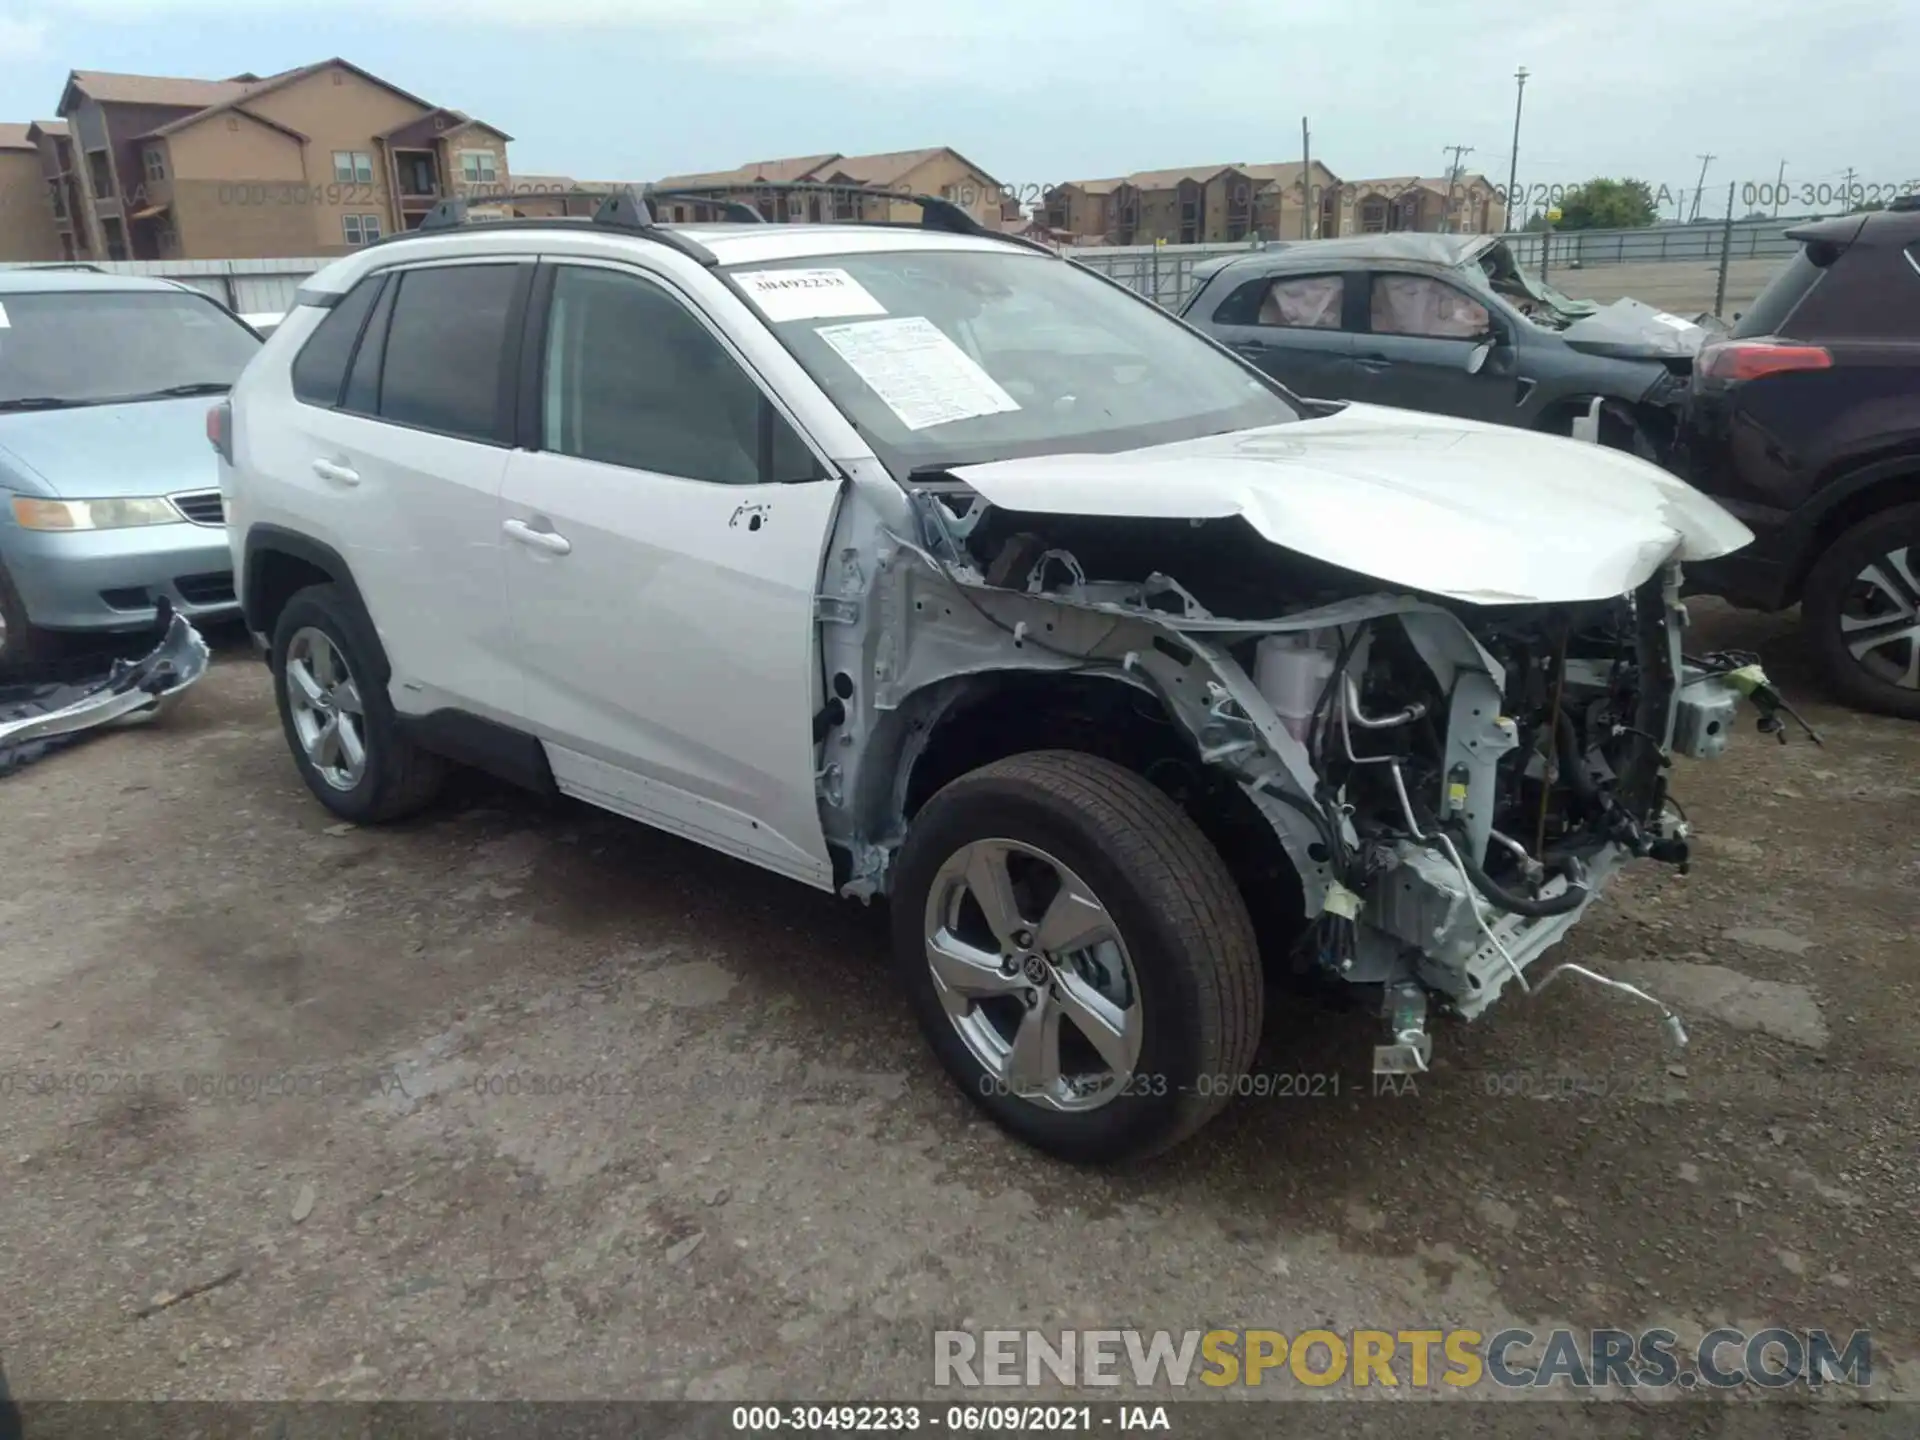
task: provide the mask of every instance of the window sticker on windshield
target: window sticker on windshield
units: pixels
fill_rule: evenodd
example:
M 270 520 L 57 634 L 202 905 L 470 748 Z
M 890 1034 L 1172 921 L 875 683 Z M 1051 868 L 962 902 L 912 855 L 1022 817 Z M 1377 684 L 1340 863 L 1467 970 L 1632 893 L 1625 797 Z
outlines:
M 771 321 L 781 322 L 797 320 L 887 314 L 885 307 L 844 269 L 820 268 L 799 270 L 772 270 L 740 273 L 734 277 Z
M 10 320 L 7 315 L 4 305 L 0 303 L 0 329 L 10 328 Z
M 1020 406 L 991 376 L 928 319 L 916 316 L 819 328 L 817 332 L 911 431 L 964 419 L 1019 410 Z
M 1678 316 L 1664 312 L 1658 312 L 1651 318 L 1657 322 L 1678 330 L 1690 330 L 1696 328 L 1695 323 Z

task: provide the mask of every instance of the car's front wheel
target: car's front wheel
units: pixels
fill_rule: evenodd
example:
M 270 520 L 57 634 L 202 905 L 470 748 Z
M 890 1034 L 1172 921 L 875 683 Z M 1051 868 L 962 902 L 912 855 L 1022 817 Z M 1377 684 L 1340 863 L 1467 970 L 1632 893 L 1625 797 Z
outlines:
M 4 566 L 0 563 L 0 679 L 12 678 L 57 654 L 57 637 L 31 624 L 25 606 Z
M 375 646 L 370 624 L 357 604 L 336 586 L 327 583 L 301 590 L 288 602 L 277 622 L 271 651 L 276 697 L 288 743 L 305 784 L 327 809 L 346 820 L 369 823 L 398 819 L 424 808 L 438 793 L 448 768 L 445 761 L 414 746 L 399 729 L 385 687 L 373 678 Z
M 1018 755 L 965 775 L 936 794 L 917 815 L 898 859 L 892 894 L 895 957 L 923 1028 L 942 1062 L 967 1095 L 1014 1135 L 1064 1159 L 1104 1163 L 1155 1153 L 1191 1135 L 1235 1093 L 1258 1044 L 1263 1015 L 1262 973 L 1251 920 L 1218 852 L 1169 797 L 1132 771 L 1078 751 Z
M 1812 644 L 1833 689 L 1852 707 L 1920 720 L 1920 505 L 1903 505 L 1874 514 L 1843 533 L 1814 564 L 1803 593 L 1802 612 Z

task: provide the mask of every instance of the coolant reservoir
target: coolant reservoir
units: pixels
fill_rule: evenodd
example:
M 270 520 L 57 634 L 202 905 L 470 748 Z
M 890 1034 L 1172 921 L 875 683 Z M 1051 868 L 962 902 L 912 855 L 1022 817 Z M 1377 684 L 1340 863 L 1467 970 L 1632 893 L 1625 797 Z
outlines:
M 1273 636 L 1262 639 L 1256 647 L 1255 684 L 1295 739 L 1305 742 L 1314 711 L 1335 668 L 1335 658 L 1306 637 Z

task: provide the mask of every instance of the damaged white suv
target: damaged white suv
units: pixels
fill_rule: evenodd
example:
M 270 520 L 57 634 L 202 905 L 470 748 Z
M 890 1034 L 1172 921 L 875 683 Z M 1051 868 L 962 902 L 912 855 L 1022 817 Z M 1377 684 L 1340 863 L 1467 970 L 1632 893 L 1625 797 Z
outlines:
M 984 232 L 955 207 L 925 200 L 919 224 L 657 224 L 629 197 L 587 220 L 458 225 L 458 208 L 319 272 L 224 405 L 211 415 L 245 613 L 269 653 L 288 741 L 307 786 L 336 815 L 373 822 L 419 809 L 453 760 L 583 799 L 824 889 L 891 900 L 898 970 L 938 1056 L 967 1095 L 1028 1142 L 1078 1160 L 1140 1155 L 1180 1141 L 1245 1086 L 1270 986 L 1305 970 L 1367 989 L 1384 1017 L 1376 1071 L 1424 1069 L 1429 1003 L 1472 1018 L 1575 922 L 1613 869 L 1634 856 L 1685 864 L 1685 830 L 1666 794 L 1670 756 L 1717 754 L 1754 675 L 1683 659 L 1680 563 L 1733 551 L 1751 535 L 1710 500 L 1643 461 L 1599 446 L 1410 412 L 1304 401 L 1135 294 L 1037 246 Z

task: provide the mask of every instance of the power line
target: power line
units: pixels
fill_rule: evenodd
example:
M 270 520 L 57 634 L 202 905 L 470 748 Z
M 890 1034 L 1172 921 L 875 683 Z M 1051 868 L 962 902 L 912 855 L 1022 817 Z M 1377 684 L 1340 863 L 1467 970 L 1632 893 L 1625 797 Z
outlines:
M 1453 225 L 1453 200 L 1457 180 L 1461 170 L 1461 159 L 1463 155 L 1473 153 L 1475 147 L 1459 144 L 1442 148 L 1452 151 L 1453 159 L 1448 170 L 1448 186 L 1443 214 L 1443 224 L 1450 230 Z
M 1689 219 L 1689 223 L 1698 218 L 1704 187 L 1704 183 L 1708 168 L 1712 160 L 1718 157 L 1712 154 L 1703 154 L 1698 157 L 1702 162 L 1700 178 L 1696 188 L 1692 210 Z

